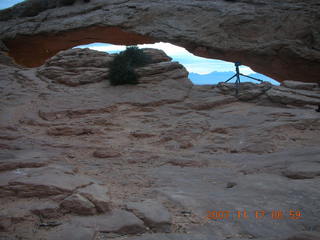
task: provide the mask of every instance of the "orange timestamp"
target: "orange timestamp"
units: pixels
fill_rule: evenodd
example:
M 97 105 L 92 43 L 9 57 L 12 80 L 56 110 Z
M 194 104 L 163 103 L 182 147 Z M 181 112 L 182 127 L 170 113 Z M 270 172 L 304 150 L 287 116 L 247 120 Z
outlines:
M 250 212 L 252 214 L 249 214 L 247 210 L 243 210 L 241 211 L 208 211 L 207 213 L 206 219 L 215 220 L 237 219 L 248 219 L 249 217 L 257 219 L 262 219 L 268 217 L 274 220 L 290 219 L 295 220 L 302 219 L 302 212 L 298 210 L 288 210 L 290 211 L 274 210 L 268 212 L 264 210 L 258 210 Z

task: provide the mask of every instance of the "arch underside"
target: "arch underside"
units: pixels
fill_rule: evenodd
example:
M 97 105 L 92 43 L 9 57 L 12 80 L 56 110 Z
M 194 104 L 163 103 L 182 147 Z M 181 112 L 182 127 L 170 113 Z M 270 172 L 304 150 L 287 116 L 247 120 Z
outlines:
M 100 27 L 98 26 L 75 30 L 59 34 L 49 34 L 33 36 L 23 36 L 4 42 L 9 49 L 9 54 L 18 64 L 29 67 L 37 67 L 41 65 L 49 58 L 53 56 L 60 51 L 68 49 L 76 46 L 98 42 L 102 42 L 121 45 L 133 45 L 147 43 L 155 43 L 154 39 L 137 34 L 125 32 L 121 28 L 115 27 Z

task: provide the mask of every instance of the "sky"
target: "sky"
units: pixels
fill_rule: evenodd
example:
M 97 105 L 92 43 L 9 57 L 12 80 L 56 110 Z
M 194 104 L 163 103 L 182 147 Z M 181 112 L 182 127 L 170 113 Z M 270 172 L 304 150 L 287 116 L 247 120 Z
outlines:
M 23 1 L 24 0 L 0 0 L 0 9 L 4 9 L 12 6 Z
M 219 73 L 223 72 L 228 73 L 235 71 L 234 63 L 218 60 L 213 59 L 209 59 L 198 57 L 190 53 L 186 49 L 167 43 L 160 42 L 155 44 L 151 44 L 137 45 L 141 48 L 155 48 L 163 50 L 168 56 L 172 57 L 174 61 L 178 61 L 185 66 L 189 73 L 194 73 L 203 75 L 210 74 L 211 77 L 206 80 L 202 78 L 201 84 L 212 84 L 211 80 L 213 75 L 211 73 L 215 72 Z M 95 50 L 102 51 L 110 53 L 117 53 L 121 51 L 125 50 L 126 46 L 106 44 L 104 43 L 92 43 L 94 44 L 78 46 L 78 47 L 83 48 L 87 47 Z M 247 75 L 255 74 L 255 77 L 260 77 L 277 85 L 280 83 L 271 79 L 263 75 L 257 74 L 253 70 L 246 66 L 240 66 L 240 72 Z M 0 0 L 0 9 L 8 8 L 24 0 Z M 196 85 L 197 83 L 195 79 L 191 79 Z

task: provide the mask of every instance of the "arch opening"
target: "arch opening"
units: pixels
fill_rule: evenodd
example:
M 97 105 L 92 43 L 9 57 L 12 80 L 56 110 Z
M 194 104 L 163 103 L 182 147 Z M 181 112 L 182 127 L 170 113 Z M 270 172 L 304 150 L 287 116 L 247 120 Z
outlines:
M 198 56 L 194 55 L 185 49 L 181 47 L 169 43 L 161 42 L 151 44 L 139 44 L 138 47 L 143 49 L 144 48 L 152 48 L 159 49 L 163 51 L 170 57 L 184 66 L 188 70 L 189 74 L 189 78 L 193 83 L 197 85 L 216 84 L 224 81 L 228 79 L 235 74 L 235 68 L 234 63 L 216 59 L 203 58 Z M 73 48 L 88 48 L 94 50 L 105 52 L 112 54 L 125 50 L 126 45 L 118 45 L 102 43 L 90 43 L 92 44 L 80 45 Z M 274 85 L 279 85 L 279 82 L 260 73 L 255 72 L 249 66 L 242 65 L 240 68 L 240 72 L 246 75 L 260 79 L 264 81 L 268 81 Z M 241 82 L 251 82 L 258 83 L 258 82 L 245 77 L 241 77 Z

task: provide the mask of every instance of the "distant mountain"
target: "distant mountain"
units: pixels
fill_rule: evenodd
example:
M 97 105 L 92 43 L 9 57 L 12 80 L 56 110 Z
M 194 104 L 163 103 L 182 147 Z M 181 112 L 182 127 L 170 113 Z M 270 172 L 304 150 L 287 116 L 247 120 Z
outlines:
M 223 82 L 227 80 L 235 74 L 236 73 L 231 71 L 229 72 L 214 72 L 207 74 L 205 74 L 189 73 L 189 77 L 191 81 L 195 84 L 201 85 L 206 84 L 216 84 L 220 82 Z M 253 74 L 250 74 L 249 76 L 260 79 L 264 81 L 266 81 L 270 82 L 275 85 L 279 85 L 280 84 L 276 81 L 264 75 L 257 73 Z M 254 82 L 258 82 L 241 76 L 240 79 L 243 82 Z M 235 80 L 234 78 L 231 82 L 232 82 L 236 81 Z

